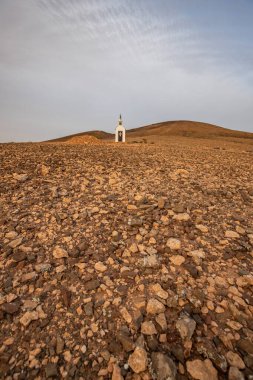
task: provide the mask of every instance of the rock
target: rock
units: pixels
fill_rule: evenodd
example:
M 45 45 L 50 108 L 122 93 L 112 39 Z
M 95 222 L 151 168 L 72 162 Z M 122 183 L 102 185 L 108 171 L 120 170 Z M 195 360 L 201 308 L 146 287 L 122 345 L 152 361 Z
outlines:
M 57 259 L 63 258 L 67 258 L 68 256 L 68 255 L 67 251 L 59 246 L 56 246 L 53 251 L 53 256 Z
M 152 321 L 146 321 L 141 324 L 141 333 L 145 335 L 150 335 L 157 334 L 157 330 L 156 330 L 155 326 Z
M 160 264 L 158 256 L 154 254 L 150 255 L 148 255 L 143 258 L 142 266 L 143 265 L 145 267 L 150 268 L 154 268 L 159 267 Z
M 190 219 L 190 215 L 186 213 L 180 213 L 175 215 L 174 214 L 173 219 L 180 221 L 188 221 Z
M 135 345 L 131 337 L 122 332 L 121 332 L 117 334 L 117 338 L 120 343 L 122 344 L 124 351 L 129 352 L 133 351 L 135 347 Z
M 171 358 L 164 354 L 159 352 L 153 352 L 151 356 L 152 361 L 152 365 L 156 375 L 157 380 L 176 380 L 177 371 L 176 366 L 174 362 Z
M 8 314 L 11 314 L 12 315 L 18 312 L 20 308 L 20 302 L 16 301 L 17 302 L 5 303 L 1 306 L 2 311 Z
M 28 179 L 28 175 L 24 173 L 25 174 L 20 174 L 14 173 L 13 176 L 13 178 L 19 182 L 24 182 Z
M 32 281 L 36 279 L 38 275 L 36 272 L 30 272 L 28 273 L 27 273 L 23 275 L 22 274 L 21 281 L 21 282 L 25 282 Z
M 167 241 L 166 245 L 172 250 L 179 250 L 181 248 L 181 244 L 180 240 L 173 238 L 169 238 Z
M 120 312 L 122 316 L 129 325 L 132 321 L 132 317 L 128 311 L 125 307 L 122 307 L 120 310 Z
M 155 319 L 157 323 L 161 328 L 164 332 L 167 328 L 167 321 L 164 313 L 159 313 L 161 314 L 157 315 Z
M 241 236 L 236 232 L 231 230 L 227 230 L 226 232 L 225 230 L 225 236 L 226 238 L 230 238 L 235 239 L 233 238 L 238 238 Z
M 99 280 L 89 280 L 91 281 L 87 281 L 84 285 L 84 288 L 89 291 L 96 290 L 100 285 L 100 284 Z
M 146 370 L 148 363 L 147 353 L 146 353 L 145 349 L 144 349 L 140 347 L 136 347 L 133 353 L 129 356 L 128 363 L 134 373 L 140 373 Z
M 118 364 L 114 364 L 113 368 L 113 372 L 112 375 L 111 380 L 124 380 L 123 375 L 122 377 L 120 366 L 119 368 Z
M 253 344 L 250 340 L 246 339 L 240 339 L 237 343 L 237 345 L 238 349 L 243 351 L 250 355 L 253 355 Z
M 218 380 L 217 370 L 214 367 L 212 363 L 209 359 L 205 359 L 204 361 L 197 359 L 196 360 L 188 361 L 186 363 L 187 372 L 194 378 L 192 379 L 203 380 Z
M 107 266 L 106 266 L 101 262 L 97 262 L 94 267 L 95 267 L 96 270 L 100 272 L 105 272 L 107 270 Z
M 25 327 L 27 327 L 32 321 L 37 320 L 39 319 L 39 315 L 37 311 L 27 311 L 20 319 L 20 323 Z
M 39 166 L 38 169 L 39 174 L 42 174 L 40 175 L 45 176 L 49 174 L 50 170 L 50 168 L 43 164 Z
M 21 251 L 19 251 L 15 252 L 12 256 L 12 258 L 15 262 L 19 262 L 25 260 L 27 257 L 26 253 Z
M 167 299 L 169 295 L 168 292 L 167 292 L 162 288 L 160 284 L 157 283 L 157 284 L 152 285 L 151 288 L 152 292 L 157 296 L 161 298 L 166 300 Z
M 132 211 L 133 210 L 137 210 L 137 207 L 134 205 L 129 205 L 131 204 L 127 205 L 127 210 Z
M 241 287 L 253 286 L 253 276 L 251 275 L 243 275 L 245 276 L 241 276 L 236 279 L 236 284 Z
M 58 374 L 57 365 L 54 363 L 48 363 L 45 368 L 45 374 L 46 378 L 55 378 L 57 377 L 58 379 Z
M 18 238 L 12 241 L 8 244 L 9 246 L 9 247 L 13 248 L 13 249 L 17 247 L 22 243 L 23 239 L 21 236 L 20 238 Z
M 159 209 L 163 209 L 165 205 L 165 202 L 164 198 L 159 198 L 158 201 L 158 207 Z
M 239 369 L 244 369 L 245 367 L 245 365 L 243 361 L 239 355 L 238 354 L 231 351 L 229 351 L 226 353 L 226 357 L 228 362 L 230 366 L 235 367 Z
M 196 228 L 203 233 L 207 233 L 208 231 L 208 227 L 205 226 L 201 224 L 197 224 L 199 225 L 196 225 Z
M 70 307 L 71 302 L 71 298 L 72 294 L 71 291 L 70 291 L 64 287 L 61 287 L 61 293 L 64 306 L 68 307 L 66 308 Z
M 152 298 L 148 301 L 147 305 L 147 309 L 146 307 L 147 314 L 151 314 L 153 315 L 163 313 L 165 311 L 165 307 L 161 302 L 154 298 Z
M 184 316 L 177 321 L 176 326 L 176 327 L 178 330 L 182 339 L 185 340 L 185 339 L 190 340 L 194 332 L 196 327 L 196 321 L 186 316 Z
M 65 344 L 64 340 L 58 335 L 56 341 L 56 354 L 58 355 L 62 353 L 64 348 Z
M 245 378 L 242 372 L 241 373 L 237 367 L 230 367 L 229 369 L 228 376 L 228 380 L 245 380 Z
M 179 266 L 181 265 L 185 262 L 185 258 L 183 256 L 179 255 L 174 255 L 169 258 L 172 264 L 177 265 L 175 266 Z

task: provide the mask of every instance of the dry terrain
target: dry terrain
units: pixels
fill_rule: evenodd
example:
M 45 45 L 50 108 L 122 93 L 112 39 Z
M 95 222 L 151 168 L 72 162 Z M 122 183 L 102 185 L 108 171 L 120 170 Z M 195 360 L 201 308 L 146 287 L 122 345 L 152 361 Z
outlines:
M 41 379 L 184 380 L 188 379 L 211 380 L 225 379 L 234 380 L 253 379 L 253 276 L 252 272 L 253 244 L 253 176 L 252 172 L 253 152 L 252 140 L 231 135 L 231 141 L 185 138 L 169 139 L 153 143 L 116 144 L 102 142 L 85 144 L 80 135 L 70 143 L 30 144 L 0 144 L 1 177 L 0 270 L 0 378 L 11 380 Z

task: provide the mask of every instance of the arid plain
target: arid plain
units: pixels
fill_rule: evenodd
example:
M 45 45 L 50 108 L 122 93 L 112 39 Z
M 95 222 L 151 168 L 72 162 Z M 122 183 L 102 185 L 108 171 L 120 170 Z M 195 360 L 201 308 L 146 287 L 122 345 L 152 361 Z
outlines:
M 134 136 L 125 144 L 117 144 L 93 138 L 59 143 L 0 144 L 1 167 L 0 288 L 0 377 L 6 379 L 85 379 L 141 380 L 190 379 L 209 380 L 224 379 L 237 380 L 253 378 L 253 277 L 252 273 L 253 243 L 253 146 L 251 138 L 201 138 L 147 136 L 147 140 Z

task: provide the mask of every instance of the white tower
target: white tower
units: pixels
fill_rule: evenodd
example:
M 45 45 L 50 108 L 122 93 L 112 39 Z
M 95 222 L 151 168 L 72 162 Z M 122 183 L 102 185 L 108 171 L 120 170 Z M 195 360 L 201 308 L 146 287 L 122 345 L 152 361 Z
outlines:
M 124 126 L 123 126 L 121 114 L 118 121 L 118 126 L 116 127 L 115 136 L 115 142 L 125 142 L 125 139 L 126 131 Z

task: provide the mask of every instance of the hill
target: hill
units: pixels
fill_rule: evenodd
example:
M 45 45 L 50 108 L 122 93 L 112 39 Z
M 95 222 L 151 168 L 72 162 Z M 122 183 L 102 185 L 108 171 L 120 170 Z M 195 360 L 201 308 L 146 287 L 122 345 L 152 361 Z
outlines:
M 127 138 L 131 140 L 133 138 L 142 138 L 155 137 L 159 138 L 174 137 L 184 137 L 208 139 L 231 138 L 253 139 L 253 133 L 239 131 L 227 129 L 222 127 L 206 123 L 193 121 L 167 121 L 127 130 Z M 96 130 L 94 131 L 89 131 L 66 136 L 48 141 L 49 142 L 65 142 L 75 137 L 79 137 L 87 135 L 95 137 L 101 140 L 112 140 L 115 134 Z

